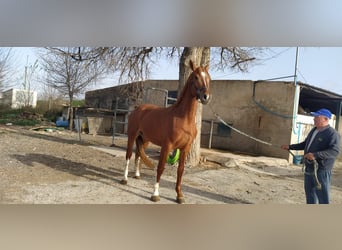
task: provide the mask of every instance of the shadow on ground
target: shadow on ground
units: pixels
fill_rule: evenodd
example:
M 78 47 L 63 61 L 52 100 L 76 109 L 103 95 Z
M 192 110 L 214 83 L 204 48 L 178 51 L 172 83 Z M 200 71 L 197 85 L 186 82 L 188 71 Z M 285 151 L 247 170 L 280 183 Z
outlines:
M 88 164 L 81 163 L 72 161 L 67 159 L 61 158 L 54 156 L 42 154 L 31 153 L 31 154 L 22 155 L 16 154 L 11 156 L 26 165 L 30 166 L 34 166 L 34 162 L 39 163 L 50 168 L 54 169 L 58 171 L 66 172 L 73 175 L 83 177 L 89 180 L 93 181 L 97 181 L 107 185 L 111 185 L 126 191 L 132 194 L 140 196 L 144 198 L 150 198 L 149 196 L 147 197 L 142 196 L 134 192 L 131 192 L 123 187 L 125 186 L 117 185 L 122 178 L 123 174 L 122 170 L 117 170 L 113 168 L 110 170 L 105 169 Z M 247 204 L 250 202 L 242 200 L 229 197 L 220 194 L 214 193 L 196 188 L 186 185 L 182 185 L 183 191 L 186 193 L 192 193 L 202 197 L 205 197 L 209 199 L 219 201 L 224 203 L 237 204 Z M 175 186 L 175 183 L 169 181 L 162 178 L 161 185 L 171 188 Z M 144 173 L 141 177 L 147 179 L 154 180 L 154 175 Z M 169 197 L 161 196 L 166 199 L 171 200 Z

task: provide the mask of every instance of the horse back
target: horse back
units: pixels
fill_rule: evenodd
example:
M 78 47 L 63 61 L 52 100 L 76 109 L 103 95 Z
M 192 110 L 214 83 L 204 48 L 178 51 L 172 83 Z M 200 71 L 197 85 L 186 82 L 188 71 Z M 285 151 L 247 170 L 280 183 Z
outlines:
M 140 123 L 148 113 L 152 112 L 152 111 L 161 109 L 161 107 L 155 105 L 149 104 L 142 104 L 134 109 L 131 113 L 128 118 L 128 122 L 131 123 Z

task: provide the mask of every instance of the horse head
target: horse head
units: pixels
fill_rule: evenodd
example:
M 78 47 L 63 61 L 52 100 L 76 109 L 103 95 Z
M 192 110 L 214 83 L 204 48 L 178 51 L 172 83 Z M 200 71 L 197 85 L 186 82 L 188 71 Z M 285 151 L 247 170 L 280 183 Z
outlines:
M 193 93 L 197 100 L 198 100 L 203 104 L 207 104 L 209 101 L 211 96 L 210 95 L 210 89 L 209 87 L 211 78 L 208 72 L 209 65 L 202 67 L 202 66 L 195 68 L 193 63 L 191 59 L 190 62 L 190 66 L 193 72 L 192 72 L 190 76 L 192 85 L 194 88 L 195 93 Z

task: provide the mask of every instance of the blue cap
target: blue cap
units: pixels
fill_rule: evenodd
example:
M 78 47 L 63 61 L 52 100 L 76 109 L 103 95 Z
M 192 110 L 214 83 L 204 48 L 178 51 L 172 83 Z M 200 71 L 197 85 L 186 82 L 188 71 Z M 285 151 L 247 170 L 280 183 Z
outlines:
M 311 115 L 316 116 L 324 116 L 330 119 L 331 119 L 332 114 L 331 113 L 328 109 L 321 109 L 315 112 L 311 112 Z

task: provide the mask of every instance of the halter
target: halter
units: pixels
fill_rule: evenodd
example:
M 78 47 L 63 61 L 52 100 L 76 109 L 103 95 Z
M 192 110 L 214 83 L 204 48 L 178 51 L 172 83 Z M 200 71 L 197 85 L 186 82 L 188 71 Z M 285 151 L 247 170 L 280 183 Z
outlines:
M 193 82 L 193 86 L 195 87 L 196 93 L 196 100 L 200 99 L 200 96 L 201 92 L 207 90 L 207 87 L 203 86 L 205 87 L 198 88 Z
M 192 81 L 192 85 L 195 89 L 196 93 L 196 100 L 198 100 L 202 97 L 200 96 L 202 92 L 207 90 L 208 88 L 206 86 L 200 87 L 200 88 L 196 86 L 195 81 Z M 204 85 L 206 85 L 205 83 Z

